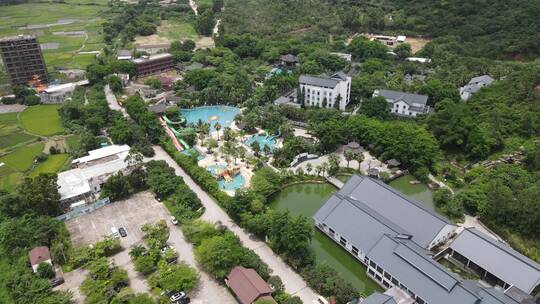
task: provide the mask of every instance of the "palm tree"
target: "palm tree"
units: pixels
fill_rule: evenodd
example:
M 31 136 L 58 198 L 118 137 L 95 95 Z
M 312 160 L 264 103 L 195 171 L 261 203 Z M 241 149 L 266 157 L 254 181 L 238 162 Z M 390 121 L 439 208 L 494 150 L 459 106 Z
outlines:
M 216 122 L 214 126 L 214 128 L 215 128 L 217 132 L 218 139 L 219 141 L 219 132 L 222 126 L 221 125 L 219 122 Z
M 312 169 L 313 171 L 313 167 L 312 163 L 309 163 L 309 161 L 306 165 L 306 170 L 308 174 L 311 174 Z
M 354 158 L 358 163 L 358 170 L 362 169 L 361 168 L 361 162 L 365 161 L 364 160 L 364 158 L 363 153 L 359 152 L 357 153 L 355 153 L 355 157 Z
M 315 168 L 317 176 L 321 176 L 320 175 L 323 169 L 321 165 L 319 163 Z
M 349 164 L 351 160 L 355 159 L 355 155 L 351 150 L 347 150 L 344 152 L 344 156 L 347 162 L 347 168 L 349 168 Z
M 323 162 L 321 166 L 322 170 L 322 171 L 323 177 L 329 169 L 329 164 L 327 162 Z

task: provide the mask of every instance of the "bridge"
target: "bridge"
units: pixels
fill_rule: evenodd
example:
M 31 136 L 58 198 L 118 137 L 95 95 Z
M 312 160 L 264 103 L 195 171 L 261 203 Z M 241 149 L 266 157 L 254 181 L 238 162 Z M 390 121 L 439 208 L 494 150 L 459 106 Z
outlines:
M 337 188 L 340 189 L 344 186 L 344 183 L 335 177 L 331 176 L 326 176 L 326 178 L 327 182 L 331 184 Z

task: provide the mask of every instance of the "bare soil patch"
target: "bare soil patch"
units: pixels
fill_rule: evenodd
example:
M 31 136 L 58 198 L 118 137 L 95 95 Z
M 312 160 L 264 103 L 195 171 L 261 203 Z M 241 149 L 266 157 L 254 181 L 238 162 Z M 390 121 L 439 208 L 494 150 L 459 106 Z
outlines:
M 144 36 L 137 36 L 135 40 L 135 44 L 140 45 L 156 44 L 160 44 L 171 43 L 171 40 L 165 37 L 161 37 L 156 34 L 152 34 L 154 35 Z
M 407 43 L 411 45 L 411 49 L 413 54 L 414 54 L 421 50 L 427 43 L 431 41 L 430 39 L 415 37 L 407 37 L 405 43 Z

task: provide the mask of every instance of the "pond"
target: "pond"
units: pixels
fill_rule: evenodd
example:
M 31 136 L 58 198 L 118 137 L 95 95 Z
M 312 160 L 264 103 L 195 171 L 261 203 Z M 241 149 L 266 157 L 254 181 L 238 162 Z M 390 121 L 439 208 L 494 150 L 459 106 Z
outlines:
M 267 146 L 271 150 L 269 151 L 273 151 L 275 144 L 276 146 L 276 141 L 275 136 L 261 135 L 263 134 L 259 134 L 249 137 L 244 143 L 244 144 L 250 147 L 251 147 L 254 142 L 257 142 L 261 151 L 264 151 L 264 147 Z
M 326 263 L 336 270 L 346 281 L 350 283 L 361 292 L 368 295 L 381 289 L 374 281 L 367 277 L 365 267 L 347 252 L 318 230 L 314 228 L 314 236 L 311 245 L 315 252 L 318 263 Z M 290 186 L 284 189 L 271 199 L 271 208 L 278 210 L 283 210 L 288 209 L 292 215 L 303 215 L 311 218 L 333 193 L 337 191 L 334 187 L 328 184 L 316 184 L 304 183 Z
M 239 108 L 228 106 L 204 106 L 191 109 L 181 109 L 180 113 L 185 117 L 188 124 L 196 124 L 200 120 L 203 122 L 210 123 L 211 131 L 215 131 L 215 127 L 214 127 L 217 122 L 221 125 L 222 129 L 231 125 L 236 115 L 240 112 Z

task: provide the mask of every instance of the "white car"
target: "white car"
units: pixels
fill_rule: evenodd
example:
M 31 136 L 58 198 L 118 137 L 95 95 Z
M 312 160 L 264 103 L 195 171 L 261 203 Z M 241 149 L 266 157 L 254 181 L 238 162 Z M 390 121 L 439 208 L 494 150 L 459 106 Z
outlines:
M 114 226 L 112 226 L 111 229 L 111 237 L 116 238 L 120 238 L 120 236 L 116 227 Z
M 176 302 L 186 297 L 186 294 L 183 292 L 179 292 L 172 294 L 170 297 L 170 301 L 172 302 Z
M 178 225 L 179 223 L 177 219 L 173 216 L 171 216 L 171 221 L 173 225 Z

